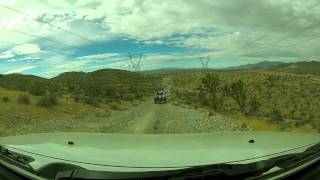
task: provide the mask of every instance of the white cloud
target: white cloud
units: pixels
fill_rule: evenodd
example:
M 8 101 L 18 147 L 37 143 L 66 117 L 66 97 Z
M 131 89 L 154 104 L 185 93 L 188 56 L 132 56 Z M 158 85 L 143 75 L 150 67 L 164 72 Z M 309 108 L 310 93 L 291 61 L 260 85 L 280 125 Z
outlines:
M 80 61 L 75 61 L 69 62 L 59 65 L 58 65 L 50 69 L 53 70 L 66 70 L 68 71 L 72 70 L 74 70 L 72 71 L 77 70 L 88 63 L 92 61 L 86 60 L 82 60 Z
M 106 53 L 102 54 L 98 54 L 85 56 L 78 57 L 77 59 L 82 60 L 105 60 L 119 58 L 119 56 L 121 56 L 120 54 L 116 53 Z
M 39 46 L 36 44 L 24 44 L 16 46 L 12 49 L 15 53 L 16 53 L 20 55 L 36 54 L 40 52 L 41 51 Z
M 75 71 L 81 71 L 85 65 L 86 65 L 92 61 L 90 60 L 78 60 L 76 61 L 71 61 L 63 63 L 64 64 L 57 65 L 51 68 L 45 69 L 43 76 L 50 78 L 58 75 L 64 72 Z
M 13 58 L 15 56 L 12 52 L 8 51 L 6 51 L 0 54 L 0 59 L 4 59 Z
M 14 69 L 8 71 L 3 74 L 5 74 L 20 73 L 25 71 L 30 70 L 37 67 L 38 66 L 24 66 L 26 67 L 21 67 Z
M 0 54 L 0 59 L 8 59 L 15 60 L 12 58 L 14 58 L 18 55 L 20 55 L 29 56 L 24 58 L 25 59 L 39 59 L 39 57 L 32 57 L 33 55 L 38 54 L 42 51 L 41 50 L 40 47 L 36 44 L 22 44 L 12 47 L 12 48 L 1 53 Z

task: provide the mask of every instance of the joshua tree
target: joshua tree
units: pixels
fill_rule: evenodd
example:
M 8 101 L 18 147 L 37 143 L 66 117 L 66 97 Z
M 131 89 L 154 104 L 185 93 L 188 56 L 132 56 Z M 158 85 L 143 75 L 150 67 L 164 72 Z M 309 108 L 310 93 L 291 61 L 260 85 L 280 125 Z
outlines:
M 209 74 L 202 79 L 202 83 L 200 87 L 200 93 L 202 100 L 206 100 L 202 98 L 207 97 L 207 94 L 209 99 L 208 99 L 211 106 L 214 110 L 217 110 L 218 108 L 218 96 L 217 96 L 219 85 L 220 87 L 220 79 L 217 75 Z
M 226 93 L 236 101 L 238 105 L 241 112 L 241 113 L 246 114 L 246 103 L 248 94 L 245 88 L 244 82 L 243 84 L 242 80 L 238 80 L 238 81 L 233 82 L 230 87 L 226 87 L 225 89 Z

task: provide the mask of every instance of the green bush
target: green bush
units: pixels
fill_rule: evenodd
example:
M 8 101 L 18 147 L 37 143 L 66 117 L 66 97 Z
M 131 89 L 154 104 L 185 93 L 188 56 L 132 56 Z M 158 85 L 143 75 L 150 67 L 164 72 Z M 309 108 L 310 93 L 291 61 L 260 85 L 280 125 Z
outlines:
M 31 101 L 29 96 L 27 95 L 20 95 L 17 100 L 18 104 L 22 104 L 27 105 L 31 104 Z
M 5 97 L 2 97 L 2 101 L 5 102 L 9 102 L 10 100 L 11 99 L 7 96 L 3 96 Z
M 52 107 L 58 104 L 58 97 L 54 94 L 48 94 L 44 96 L 40 98 L 40 99 L 37 104 L 37 106 L 42 107 L 43 107 L 47 108 Z

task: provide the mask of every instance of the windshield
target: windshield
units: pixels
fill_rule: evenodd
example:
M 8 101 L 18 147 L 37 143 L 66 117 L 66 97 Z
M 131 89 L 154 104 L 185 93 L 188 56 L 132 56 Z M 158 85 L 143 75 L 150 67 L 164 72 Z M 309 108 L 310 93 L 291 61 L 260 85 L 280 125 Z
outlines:
M 43 133 L 76 132 L 136 134 L 171 134 L 254 131 L 320 132 L 320 103 L 319 20 L 319 3 L 313 0 L 303 1 L 252 1 L 248 0 L 220 1 L 192 0 L 162 1 L 147 1 L 137 0 L 119 1 L 113 0 L 109 1 L 96 0 L 74 1 L 0 0 L 0 136 L 7 136 Z

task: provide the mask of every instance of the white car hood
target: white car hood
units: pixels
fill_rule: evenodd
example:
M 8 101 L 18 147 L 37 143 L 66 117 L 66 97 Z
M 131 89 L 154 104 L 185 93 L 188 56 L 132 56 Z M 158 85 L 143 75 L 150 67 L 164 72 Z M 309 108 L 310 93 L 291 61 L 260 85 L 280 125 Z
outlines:
M 221 133 L 197 134 L 151 135 L 153 134 L 112 134 L 90 133 L 56 133 L 36 134 L 6 137 L 0 138 L 0 144 L 4 145 L 13 151 L 25 154 L 31 156 L 36 159 L 30 164 L 33 168 L 38 169 L 48 164 L 58 162 L 72 163 L 90 170 L 131 171 L 162 170 L 169 169 L 176 169 L 193 166 L 221 163 L 247 163 L 289 153 L 301 152 L 310 146 L 320 142 L 320 134 L 314 133 L 297 133 L 275 132 L 225 132 Z M 68 141 L 74 142 L 74 145 L 68 145 Z M 249 143 L 250 138 L 254 140 L 254 143 Z

